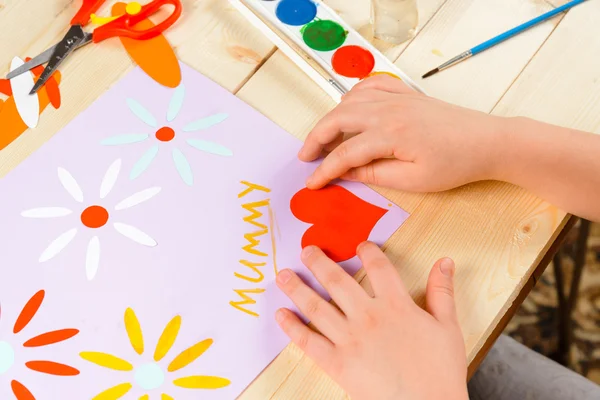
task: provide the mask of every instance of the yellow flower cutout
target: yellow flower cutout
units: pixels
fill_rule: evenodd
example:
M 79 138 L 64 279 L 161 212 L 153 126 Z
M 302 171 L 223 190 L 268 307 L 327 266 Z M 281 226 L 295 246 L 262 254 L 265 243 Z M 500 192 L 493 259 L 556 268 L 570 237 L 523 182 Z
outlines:
M 153 358 L 155 362 L 145 364 L 135 367 L 132 363 L 110 354 L 101 352 L 83 352 L 79 355 L 84 359 L 97 365 L 117 371 L 135 371 L 134 382 L 144 390 L 154 390 L 160 388 L 165 380 L 165 372 L 157 363 L 165 357 L 175 342 L 179 332 L 182 320 L 180 316 L 176 316 L 167 324 L 158 341 Z M 226 387 L 231 383 L 228 379 L 212 376 L 188 376 L 173 380 L 174 385 L 182 388 L 193 389 L 216 389 Z M 185 350 L 173 359 L 167 368 L 167 372 L 173 373 L 189 365 L 201 356 L 213 343 L 213 339 L 206 339 Z M 124 316 L 126 330 L 133 349 L 141 356 L 144 352 L 144 342 L 141 327 L 135 312 L 129 307 Z M 92 400 L 118 400 L 133 388 L 133 382 L 125 382 L 108 389 L 95 396 Z M 175 400 L 169 395 L 164 392 L 161 396 L 161 400 Z M 149 394 L 145 394 L 138 400 L 150 400 Z

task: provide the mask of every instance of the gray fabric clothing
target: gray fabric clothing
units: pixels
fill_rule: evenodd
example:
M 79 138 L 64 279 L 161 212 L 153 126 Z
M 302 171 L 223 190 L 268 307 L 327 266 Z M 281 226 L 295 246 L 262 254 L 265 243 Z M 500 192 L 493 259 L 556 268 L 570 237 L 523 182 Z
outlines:
M 468 385 L 470 400 L 600 400 L 600 386 L 578 374 L 543 356 L 526 347 L 509 337 L 502 335 L 493 347 Z

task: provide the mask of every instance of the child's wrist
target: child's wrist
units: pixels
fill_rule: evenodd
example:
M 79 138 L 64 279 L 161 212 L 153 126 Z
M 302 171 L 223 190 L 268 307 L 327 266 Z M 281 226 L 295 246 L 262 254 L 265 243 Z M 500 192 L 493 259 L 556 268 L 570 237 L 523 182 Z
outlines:
M 495 133 L 493 142 L 494 152 L 493 150 L 494 158 L 491 163 L 490 179 L 516 184 L 515 177 L 522 169 L 523 152 L 527 151 L 527 138 L 532 128 L 530 125 L 535 121 L 522 117 L 509 117 L 507 118 L 501 118 Z

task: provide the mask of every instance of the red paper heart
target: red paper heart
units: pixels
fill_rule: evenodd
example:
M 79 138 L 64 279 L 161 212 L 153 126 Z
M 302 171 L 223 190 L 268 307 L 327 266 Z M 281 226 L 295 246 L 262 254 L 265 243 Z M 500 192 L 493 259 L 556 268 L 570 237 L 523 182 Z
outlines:
M 388 211 L 363 200 L 341 186 L 332 185 L 320 190 L 303 189 L 294 195 L 290 203 L 290 207 L 294 216 L 300 220 L 313 225 L 305 233 L 302 238 L 302 248 L 312 245 L 319 247 L 332 259 L 337 262 L 349 260 L 355 256 L 357 246 L 368 239 L 372 230 L 377 223 Z

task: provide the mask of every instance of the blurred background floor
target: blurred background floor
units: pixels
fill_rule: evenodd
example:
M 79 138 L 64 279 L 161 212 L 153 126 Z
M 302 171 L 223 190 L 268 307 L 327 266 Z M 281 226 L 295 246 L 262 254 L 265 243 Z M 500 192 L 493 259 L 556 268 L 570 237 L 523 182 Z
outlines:
M 573 340 L 567 364 L 573 370 L 600 384 L 600 224 L 591 224 L 585 265 L 582 276 L 577 303 L 573 313 Z M 549 357 L 554 358 L 558 349 L 558 301 L 553 266 L 550 265 L 506 328 L 504 332 L 534 350 Z M 574 263 L 569 257 L 561 256 L 563 273 L 567 294 L 573 274 Z

